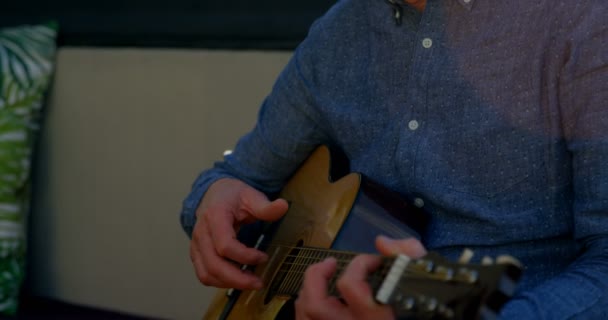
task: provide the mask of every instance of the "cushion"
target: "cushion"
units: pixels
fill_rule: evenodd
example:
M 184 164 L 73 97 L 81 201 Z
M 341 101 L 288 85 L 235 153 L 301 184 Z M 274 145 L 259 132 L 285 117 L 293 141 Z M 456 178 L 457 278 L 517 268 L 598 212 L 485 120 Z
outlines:
M 25 251 L 25 222 L 29 201 L 29 183 L 32 148 L 43 102 L 53 72 L 57 30 L 55 25 L 49 24 L 0 29 L 0 314 L 14 314 L 18 305 L 18 296 L 24 275 Z

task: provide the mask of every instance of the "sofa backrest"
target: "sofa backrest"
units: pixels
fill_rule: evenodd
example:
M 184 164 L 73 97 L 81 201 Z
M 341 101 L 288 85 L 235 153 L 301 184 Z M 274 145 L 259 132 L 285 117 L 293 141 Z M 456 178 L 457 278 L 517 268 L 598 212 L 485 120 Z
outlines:
M 201 317 L 214 290 L 199 285 L 191 266 L 188 251 L 188 240 L 179 225 L 178 215 L 182 201 L 198 173 L 220 158 L 224 150 L 232 147 L 238 138 L 252 127 L 260 104 L 292 52 L 225 51 L 142 49 L 96 49 L 62 48 L 58 53 L 56 74 L 41 133 L 34 171 L 33 205 L 30 220 L 28 290 L 34 294 L 70 302 L 106 308 L 152 317 L 174 319 L 196 319 Z

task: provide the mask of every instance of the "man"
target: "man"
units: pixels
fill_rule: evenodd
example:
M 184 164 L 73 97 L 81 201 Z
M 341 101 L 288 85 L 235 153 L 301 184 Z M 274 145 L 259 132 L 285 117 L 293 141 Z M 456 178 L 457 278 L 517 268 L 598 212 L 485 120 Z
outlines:
M 608 5 L 604 0 L 552 1 L 435 0 L 398 2 L 375 0 L 342 0 L 314 24 L 263 104 L 255 129 L 239 141 L 233 153 L 197 179 L 181 213 L 182 225 L 192 237 L 191 256 L 198 278 L 206 285 L 247 289 L 262 287 L 261 281 L 229 261 L 254 265 L 267 259 L 266 255 L 237 242 L 235 232 L 241 226 L 256 220 L 274 221 L 288 209 L 285 200 L 268 200 L 318 144 L 338 145 L 349 157 L 352 171 L 360 172 L 415 201 L 431 214 L 431 222 L 420 243 L 413 239 L 378 240 L 378 250 L 384 254 L 403 252 L 412 256 L 422 256 L 428 248 L 454 260 L 464 247 L 473 249 L 478 256 L 508 254 L 520 259 L 526 269 L 518 293 L 502 308 L 502 319 L 536 319 L 605 318 L 608 314 L 608 52 Z M 375 304 L 363 278 L 378 263 L 372 256 L 362 256 L 353 261 L 338 284 L 344 303 L 325 295 L 327 278 L 335 271 L 335 261 L 330 259 L 309 268 L 295 310 L 299 319 L 380 319 L 393 317 L 388 309 Z

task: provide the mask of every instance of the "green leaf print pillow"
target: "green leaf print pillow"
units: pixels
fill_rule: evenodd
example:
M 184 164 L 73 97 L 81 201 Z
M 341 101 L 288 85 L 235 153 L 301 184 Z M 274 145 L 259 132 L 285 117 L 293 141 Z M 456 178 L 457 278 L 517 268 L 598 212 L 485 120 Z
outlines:
M 37 25 L 0 29 L 0 314 L 15 314 L 18 304 L 18 297 L 23 278 L 25 253 L 25 221 L 29 205 L 29 183 L 30 165 L 33 142 L 38 126 L 40 111 L 53 71 L 57 32 L 55 25 Z

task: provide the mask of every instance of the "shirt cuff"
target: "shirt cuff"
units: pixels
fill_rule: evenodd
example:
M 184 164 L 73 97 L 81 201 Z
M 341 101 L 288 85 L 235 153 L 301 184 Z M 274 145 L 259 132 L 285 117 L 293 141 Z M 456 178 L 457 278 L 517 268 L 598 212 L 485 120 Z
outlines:
M 188 196 L 184 199 L 180 216 L 180 222 L 183 229 L 191 239 L 194 226 L 197 220 L 196 215 L 196 211 L 204 195 L 210 186 L 219 179 L 226 178 L 234 178 L 234 177 L 225 173 L 218 173 L 212 170 L 204 172 L 196 179 Z

